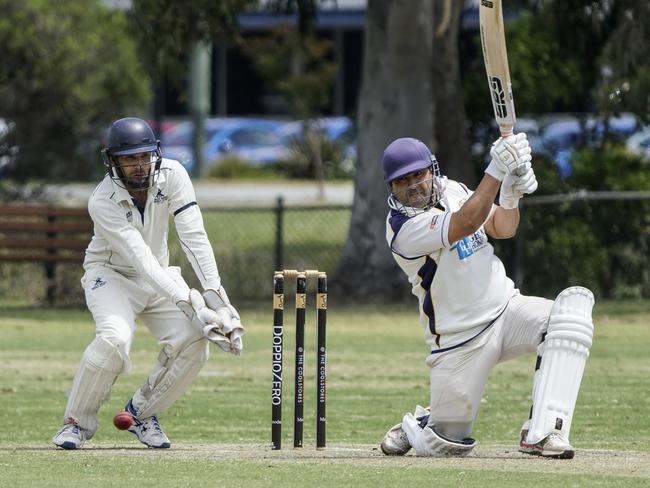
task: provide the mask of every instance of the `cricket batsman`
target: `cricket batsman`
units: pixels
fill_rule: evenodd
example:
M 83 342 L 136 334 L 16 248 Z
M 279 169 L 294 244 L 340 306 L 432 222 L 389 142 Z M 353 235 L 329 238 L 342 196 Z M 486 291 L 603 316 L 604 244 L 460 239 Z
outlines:
M 572 418 L 585 365 L 592 343 L 593 332 L 592 313 L 594 299 L 590 290 L 578 286 L 565 289 L 554 300 L 522 295 L 507 275 L 488 240 L 510 238 L 516 233 L 520 218 L 518 204 L 523 195 L 533 193 L 538 186 L 531 164 L 531 151 L 525 133 L 498 139 L 491 148 L 491 161 L 475 192 L 441 175 L 437 161 L 425 144 L 413 138 L 399 138 L 386 147 L 382 161 L 384 178 L 389 190 L 386 238 L 394 258 L 407 276 L 419 304 L 419 316 L 425 340 L 431 351 L 426 361 L 430 371 L 430 408 L 418 407 L 387 432 L 381 446 L 386 455 L 403 455 L 413 447 L 418 456 L 467 456 L 478 443 L 471 437 L 487 378 L 495 364 L 537 350 L 530 415 L 521 428 L 519 450 L 525 454 L 571 459 L 575 452 L 569 441 Z M 500 205 L 494 204 L 498 192 Z
M 125 409 L 133 418 L 129 431 L 150 448 L 169 448 L 171 444 L 160 425 L 157 415 L 169 408 L 188 388 L 207 360 L 209 341 L 214 342 L 225 351 L 238 355 L 242 350 L 243 329 L 238 312 L 230 303 L 221 281 L 212 249 L 204 228 L 202 217 L 189 176 L 179 162 L 162 158 L 160 144 L 149 125 L 139 118 L 130 117 L 117 120 L 109 128 L 106 147 L 102 154 L 107 173 L 89 198 L 88 209 L 94 224 L 94 234 L 86 252 L 82 282 L 88 308 L 95 322 L 96 335 L 84 352 L 73 380 L 64 416 L 63 426 L 51 441 L 62 449 L 79 449 L 98 429 L 97 412 L 110 396 L 111 388 L 119 375 L 131 368 L 129 353 L 136 328 L 136 318 L 146 325 L 161 348 L 153 371 L 127 403 Z M 187 285 L 177 267 L 170 267 L 167 241 L 169 218 L 173 219 L 182 248 L 204 290 L 203 294 Z

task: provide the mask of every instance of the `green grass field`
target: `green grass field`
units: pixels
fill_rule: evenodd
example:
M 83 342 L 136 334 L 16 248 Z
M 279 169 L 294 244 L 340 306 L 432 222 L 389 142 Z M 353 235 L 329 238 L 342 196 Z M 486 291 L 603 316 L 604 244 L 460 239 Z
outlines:
M 528 412 L 534 354 L 497 366 L 490 379 L 474 434 L 481 444 L 472 457 L 465 459 L 423 459 L 410 454 L 401 458 L 385 458 L 377 448 L 385 431 L 418 403 L 428 403 L 428 376 L 424 360 L 427 350 L 421 338 L 414 306 L 340 307 L 330 301 L 328 323 L 328 449 L 315 451 L 314 317 L 308 316 L 307 343 L 312 345 L 307 354 L 305 449 L 296 452 L 292 447 L 293 368 L 292 313 L 285 312 L 286 329 L 283 451 L 270 451 L 271 307 L 240 307 L 247 330 L 244 354 L 240 357 L 228 356 L 213 346 L 211 359 L 188 393 L 160 418 L 173 447 L 163 452 L 144 448 L 131 434 L 115 430 L 110 421 L 151 369 L 158 350 L 145 328 L 140 328 L 132 348 L 133 371 L 117 379 L 111 399 L 100 412 L 100 430 L 81 452 L 55 450 L 49 440 L 60 426 L 71 377 L 84 348 L 94 335 L 94 327 L 88 311 L 72 309 L 37 309 L 0 302 L 0 362 L 0 486 L 172 486 L 455 486 L 471 483 L 481 486 L 646 486 L 650 485 L 650 423 L 648 419 L 650 364 L 650 302 L 598 303 L 595 312 L 596 336 L 576 409 L 571 441 L 578 450 L 575 460 L 563 461 L 525 457 L 516 451 L 518 431 Z

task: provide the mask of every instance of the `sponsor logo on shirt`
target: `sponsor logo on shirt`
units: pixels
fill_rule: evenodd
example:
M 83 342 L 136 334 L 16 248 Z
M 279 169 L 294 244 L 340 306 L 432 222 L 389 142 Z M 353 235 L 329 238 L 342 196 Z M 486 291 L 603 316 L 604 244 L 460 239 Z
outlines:
M 161 204 L 169 199 L 168 198 L 168 197 L 162 193 L 163 192 L 159 189 L 158 188 L 158 192 L 154 198 L 154 203 L 157 204 Z
M 131 210 L 130 210 L 126 212 L 126 218 L 128 222 L 132 222 L 133 218 L 132 215 L 133 215 Z
M 487 237 L 484 231 L 481 229 L 475 233 L 456 242 L 449 250 L 456 250 L 458 254 L 459 260 L 463 260 L 467 258 L 483 247 L 487 244 Z
M 439 217 L 441 217 L 438 215 L 436 215 L 432 218 L 430 226 L 430 230 L 436 230 L 438 226 Z
M 91 288 L 91 290 L 95 290 L 100 287 L 104 286 L 107 282 L 101 277 L 96 277 L 94 282 Z

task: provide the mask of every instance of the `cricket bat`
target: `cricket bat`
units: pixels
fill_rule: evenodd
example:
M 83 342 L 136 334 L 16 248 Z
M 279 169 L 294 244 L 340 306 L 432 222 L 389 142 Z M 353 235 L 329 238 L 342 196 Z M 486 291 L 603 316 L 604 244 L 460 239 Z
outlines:
M 480 28 L 481 41 L 484 60 L 495 118 L 502 137 L 506 137 L 513 134 L 513 130 L 516 120 L 508 63 L 501 0 L 481 0 L 479 8 Z

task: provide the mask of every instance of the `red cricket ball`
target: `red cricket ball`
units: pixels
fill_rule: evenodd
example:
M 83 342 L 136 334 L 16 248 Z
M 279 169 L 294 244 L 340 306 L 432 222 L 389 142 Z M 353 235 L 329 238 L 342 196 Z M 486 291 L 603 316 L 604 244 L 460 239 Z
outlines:
M 113 422 L 116 428 L 120 430 L 126 430 L 132 425 L 133 419 L 132 415 L 129 412 L 123 411 L 117 413 L 114 417 Z

